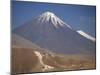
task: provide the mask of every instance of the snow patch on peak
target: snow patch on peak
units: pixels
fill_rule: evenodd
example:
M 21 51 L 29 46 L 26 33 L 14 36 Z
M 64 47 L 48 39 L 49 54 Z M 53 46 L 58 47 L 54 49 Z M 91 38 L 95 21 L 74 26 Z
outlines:
M 94 42 L 95 42 L 95 38 L 90 35 L 89 35 L 83 31 L 81 30 L 77 30 L 77 32 L 88 39 L 89 39 Z
M 41 20 L 39 21 L 45 22 L 46 20 L 46 22 L 50 20 L 51 19 L 55 18 L 56 17 L 55 14 L 54 14 L 50 12 L 45 12 L 41 15 L 40 15 L 39 19 Z
M 43 13 L 48 16 L 52 16 L 52 18 L 55 14 L 51 12 L 47 11 L 48 12 Z
M 53 13 L 48 11 L 46 12 L 44 12 L 44 13 L 40 15 L 38 19 L 39 23 L 50 23 L 51 22 L 56 28 L 63 27 L 68 26 L 66 27 L 72 28 L 70 26 L 65 23 L 58 17 Z

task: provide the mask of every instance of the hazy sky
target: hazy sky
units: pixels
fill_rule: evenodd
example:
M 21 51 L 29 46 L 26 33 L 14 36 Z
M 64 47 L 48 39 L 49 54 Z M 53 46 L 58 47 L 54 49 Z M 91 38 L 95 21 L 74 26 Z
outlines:
M 29 2 L 16 1 L 12 1 L 12 17 L 11 15 L 12 19 L 12 29 L 13 29 L 22 25 L 28 21 L 32 20 L 33 18 L 34 17 L 40 15 L 42 13 L 47 12 L 45 11 L 50 11 L 54 13 L 66 23 L 70 25 L 73 29 L 78 30 L 82 30 L 87 33 L 93 36 L 95 36 L 95 30 L 96 22 L 95 24 L 96 20 L 95 22 L 96 16 L 96 7 L 94 6 L 88 6 L 78 5 L 62 4 L 55 4 L 45 3 Z

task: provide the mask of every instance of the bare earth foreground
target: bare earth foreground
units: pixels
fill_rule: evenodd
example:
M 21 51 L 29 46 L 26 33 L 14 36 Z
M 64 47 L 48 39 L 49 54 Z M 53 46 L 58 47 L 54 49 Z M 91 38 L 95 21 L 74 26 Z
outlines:
M 41 51 L 37 49 L 31 48 L 33 49 L 27 48 L 23 48 L 13 47 L 12 50 L 12 56 L 11 56 L 12 58 L 11 62 L 12 62 L 11 64 L 12 74 L 30 73 L 37 72 L 44 72 L 59 71 L 63 71 L 76 70 L 95 69 L 96 67 L 95 57 L 91 55 L 92 56 L 84 55 L 60 55 L 47 52 Z

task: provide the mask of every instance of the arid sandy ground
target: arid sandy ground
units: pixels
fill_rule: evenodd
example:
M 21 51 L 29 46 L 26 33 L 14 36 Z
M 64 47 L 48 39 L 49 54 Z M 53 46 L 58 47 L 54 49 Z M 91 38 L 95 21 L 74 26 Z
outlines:
M 78 55 L 63 55 L 53 54 L 41 51 L 37 49 L 37 50 L 33 48 L 32 49 L 26 48 L 19 48 L 13 47 L 12 50 L 12 54 L 11 59 L 12 57 L 11 64 L 11 70 L 13 74 L 24 73 L 40 72 L 44 72 L 57 71 L 62 71 L 66 70 L 64 71 L 75 70 L 79 70 L 83 69 L 81 70 L 85 69 L 83 70 L 88 69 L 95 69 L 96 67 L 95 57 L 94 56 Z

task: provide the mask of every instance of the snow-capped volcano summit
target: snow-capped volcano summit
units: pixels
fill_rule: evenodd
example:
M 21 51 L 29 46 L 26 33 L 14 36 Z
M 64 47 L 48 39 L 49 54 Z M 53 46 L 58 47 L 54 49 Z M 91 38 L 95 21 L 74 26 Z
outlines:
M 41 14 L 25 24 L 15 29 L 13 32 L 20 36 L 25 38 L 25 39 L 29 40 L 35 44 L 42 48 L 47 49 L 53 52 L 59 53 L 62 54 L 60 53 L 69 54 L 86 54 L 90 53 L 91 54 L 95 54 L 95 42 L 94 42 L 90 40 L 78 33 L 69 26 L 71 25 L 68 25 L 59 18 L 54 14 L 50 12 L 46 12 L 42 14 Z
M 57 17 L 54 13 L 48 11 L 43 13 L 39 16 L 38 21 L 38 22 L 42 23 L 46 23 L 51 22 L 56 28 L 63 27 L 66 25 L 66 26 L 70 28 L 72 27 L 62 21 L 61 19 Z
M 42 13 L 42 16 L 49 17 L 55 17 L 55 14 L 51 12 L 47 11 L 47 12 Z

